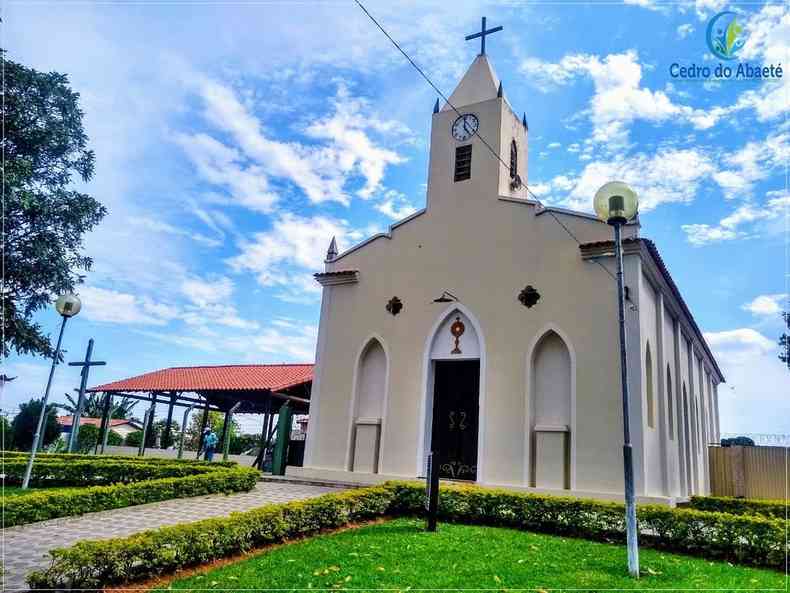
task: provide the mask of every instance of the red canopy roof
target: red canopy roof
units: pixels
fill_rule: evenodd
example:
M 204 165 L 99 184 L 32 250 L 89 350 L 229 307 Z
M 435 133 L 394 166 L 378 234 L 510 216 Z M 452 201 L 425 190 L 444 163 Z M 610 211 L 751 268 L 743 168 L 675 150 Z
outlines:
M 140 392 L 163 391 L 194 392 L 217 391 L 277 391 L 312 381 L 314 364 L 258 364 L 256 365 L 235 365 L 176 367 L 155 371 L 126 379 L 93 387 L 89 392 Z

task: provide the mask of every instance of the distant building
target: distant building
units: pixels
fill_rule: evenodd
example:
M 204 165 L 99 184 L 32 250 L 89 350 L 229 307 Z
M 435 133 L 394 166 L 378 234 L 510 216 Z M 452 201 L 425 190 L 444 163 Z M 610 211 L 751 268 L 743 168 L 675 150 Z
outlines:
M 142 429 L 141 424 L 135 420 L 121 419 L 111 419 L 110 424 L 111 430 L 117 433 L 124 438 L 131 433 Z M 73 416 L 58 416 L 58 423 L 61 428 L 61 435 L 68 436 L 71 432 L 73 421 Z M 82 417 L 80 420 L 80 426 L 92 425 L 101 428 L 101 418 Z

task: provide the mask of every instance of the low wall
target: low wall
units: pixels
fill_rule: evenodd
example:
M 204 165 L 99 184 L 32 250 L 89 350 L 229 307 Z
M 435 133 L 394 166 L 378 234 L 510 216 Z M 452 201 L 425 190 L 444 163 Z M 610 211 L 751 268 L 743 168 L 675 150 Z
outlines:
M 145 457 L 171 458 L 176 459 L 178 453 L 177 449 L 163 449 L 147 448 L 145 451 Z M 105 450 L 106 454 L 117 455 L 124 455 L 137 456 L 138 452 L 138 448 L 129 446 L 107 446 Z M 245 455 L 238 455 L 228 454 L 228 460 L 236 462 L 243 466 L 251 466 L 255 460 L 255 456 Z M 195 451 L 184 450 L 183 457 L 185 459 L 194 460 L 196 455 Z M 215 452 L 214 460 L 222 460 L 222 452 Z

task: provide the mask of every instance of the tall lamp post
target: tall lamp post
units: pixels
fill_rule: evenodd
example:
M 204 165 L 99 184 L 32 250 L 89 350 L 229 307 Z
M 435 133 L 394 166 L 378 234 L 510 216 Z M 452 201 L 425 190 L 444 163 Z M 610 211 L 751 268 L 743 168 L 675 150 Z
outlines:
M 46 387 L 36 430 L 34 436 L 30 455 L 25 472 L 22 485 L 22 489 L 27 489 L 31 475 L 34 461 L 39 445 L 44 422 L 47 412 L 47 405 L 52 382 L 56 366 L 59 358 L 62 340 L 66 323 L 68 319 L 77 315 L 81 308 L 81 301 L 75 294 L 65 294 L 58 297 L 55 304 L 55 308 L 62 318 L 59 334 Z
M 622 247 L 622 227 L 638 213 L 638 201 L 636 193 L 623 182 L 614 181 L 605 184 L 597 192 L 594 199 L 594 208 L 598 217 L 613 227 L 616 265 L 620 356 L 620 370 L 622 397 L 624 442 L 623 447 L 628 568 L 631 577 L 639 577 L 639 567 L 636 512 L 634 493 L 634 484 L 633 461 L 629 421 L 629 400 L 626 339 Z

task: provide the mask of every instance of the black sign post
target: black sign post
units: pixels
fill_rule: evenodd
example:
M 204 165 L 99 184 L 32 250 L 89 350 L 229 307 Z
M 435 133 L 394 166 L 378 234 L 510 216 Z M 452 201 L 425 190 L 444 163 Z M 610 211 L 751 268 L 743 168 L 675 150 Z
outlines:
M 426 501 L 425 505 L 427 514 L 427 523 L 426 530 L 434 533 L 437 529 L 437 517 L 439 493 L 439 466 L 438 459 L 435 452 L 431 452 L 428 458 L 426 484 Z

